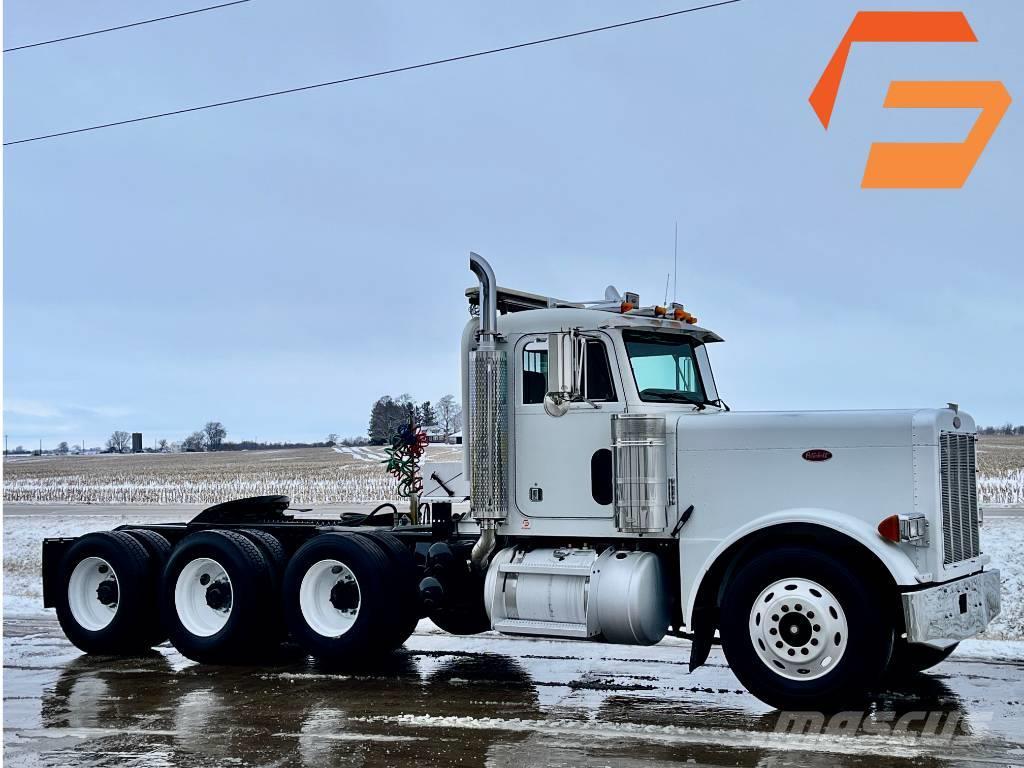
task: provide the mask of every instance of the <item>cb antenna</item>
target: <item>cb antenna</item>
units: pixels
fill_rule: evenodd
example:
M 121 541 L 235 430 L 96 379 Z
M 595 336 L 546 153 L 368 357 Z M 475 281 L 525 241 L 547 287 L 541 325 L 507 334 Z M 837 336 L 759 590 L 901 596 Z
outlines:
M 677 298 L 678 257 L 678 221 L 675 222 L 674 241 L 674 256 L 673 279 L 673 302 L 676 302 Z
M 671 273 L 667 273 L 666 276 L 665 294 L 665 298 L 663 303 L 666 307 L 668 303 L 669 287 L 669 282 L 671 277 Z

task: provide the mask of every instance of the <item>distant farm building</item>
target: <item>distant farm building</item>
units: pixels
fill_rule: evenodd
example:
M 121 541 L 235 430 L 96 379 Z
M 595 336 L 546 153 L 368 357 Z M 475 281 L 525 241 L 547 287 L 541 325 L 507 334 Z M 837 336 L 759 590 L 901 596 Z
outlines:
M 435 425 L 429 425 L 421 428 L 428 438 L 430 443 L 440 443 L 445 442 L 445 435 L 442 427 Z

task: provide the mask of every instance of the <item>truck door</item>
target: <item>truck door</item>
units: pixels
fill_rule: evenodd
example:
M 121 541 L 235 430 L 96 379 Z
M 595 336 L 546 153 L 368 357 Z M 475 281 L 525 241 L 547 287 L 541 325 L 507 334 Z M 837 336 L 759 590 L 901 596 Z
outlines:
M 557 334 L 535 334 L 523 338 L 516 344 L 513 385 L 515 423 L 514 431 L 513 468 L 516 506 L 526 517 L 607 518 L 612 517 L 610 433 L 610 415 L 624 411 L 624 400 L 617 366 L 613 364 L 614 346 L 604 333 L 592 333 L 586 338 L 583 362 L 582 393 L 587 401 L 571 403 L 564 416 L 554 417 L 545 412 L 544 396 L 555 387 L 549 369 L 549 339 L 558 338 Z

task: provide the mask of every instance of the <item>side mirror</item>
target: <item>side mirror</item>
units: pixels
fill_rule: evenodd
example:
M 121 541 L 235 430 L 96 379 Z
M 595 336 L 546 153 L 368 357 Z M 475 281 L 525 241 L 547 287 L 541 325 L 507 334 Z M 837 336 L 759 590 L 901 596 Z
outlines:
M 558 417 L 563 415 L 568 411 L 570 402 L 577 402 L 583 400 L 583 378 L 585 369 L 586 339 L 576 330 L 549 334 L 549 379 L 551 390 L 544 396 L 544 411 L 552 416 Z

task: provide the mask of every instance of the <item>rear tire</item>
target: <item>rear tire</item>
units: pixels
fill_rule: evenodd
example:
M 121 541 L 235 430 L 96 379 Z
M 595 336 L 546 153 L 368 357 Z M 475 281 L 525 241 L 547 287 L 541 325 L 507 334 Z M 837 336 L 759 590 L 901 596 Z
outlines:
M 843 561 L 819 551 L 790 546 L 761 554 L 742 566 L 726 588 L 721 608 L 720 630 L 724 652 L 734 673 L 752 694 L 772 706 L 784 709 L 831 711 L 861 705 L 878 686 L 892 651 L 893 629 L 880 607 L 882 600 L 878 592 Z
M 382 549 L 389 559 L 394 592 L 396 599 L 394 603 L 395 617 L 394 615 L 395 630 L 388 643 L 393 649 L 402 646 L 415 630 L 421 616 L 416 563 L 413 553 L 394 535 L 386 531 L 373 531 L 360 534 L 372 540 Z
M 207 530 L 188 535 L 175 549 L 164 572 L 161 591 L 163 616 L 172 644 L 186 657 L 204 663 L 243 663 L 258 660 L 270 654 L 281 638 L 279 622 L 274 619 L 279 609 L 271 569 L 257 545 L 238 532 L 227 530 Z
M 153 600 L 156 601 L 159 590 L 159 581 L 173 548 L 168 540 L 161 534 L 145 529 L 133 529 L 125 531 L 130 536 L 143 545 L 152 559 L 154 568 L 157 575 L 153 589 Z M 153 622 L 149 634 L 150 647 L 162 644 L 168 640 L 168 634 L 161 618 Z M 158 606 L 155 613 L 159 614 Z
M 268 532 L 257 529 L 242 529 L 238 531 L 255 543 L 266 559 L 279 583 L 282 578 L 288 559 L 284 548 L 279 539 Z
M 59 583 L 61 587 L 56 599 L 56 611 L 61 628 L 72 643 L 86 653 L 110 655 L 133 655 L 143 653 L 160 641 L 154 638 L 154 627 L 160 626 L 155 601 L 159 571 L 152 557 L 138 541 L 127 533 L 110 531 L 85 534 L 70 546 L 59 567 Z
M 328 531 L 315 536 L 298 549 L 290 561 L 285 573 L 283 598 L 287 625 L 293 637 L 306 651 L 329 665 L 349 665 L 360 662 L 365 656 L 390 651 L 397 632 L 393 603 L 394 596 L 390 594 L 389 560 L 379 546 L 368 537 Z
M 264 556 L 270 568 L 273 586 L 272 593 L 268 604 L 277 607 L 273 614 L 268 613 L 268 621 L 276 622 L 270 631 L 281 637 L 285 635 L 285 620 L 281 596 L 284 573 L 288 560 L 285 549 L 278 538 L 268 532 L 257 529 L 241 529 L 237 531 L 254 543 Z
M 929 646 L 909 643 L 904 638 L 897 638 L 894 643 L 892 655 L 886 673 L 887 679 L 900 679 L 922 672 L 935 666 L 947 659 L 958 647 L 958 642 L 945 649 L 937 649 Z
M 127 533 L 139 542 L 155 560 L 161 572 L 167 561 L 173 548 L 168 540 L 161 534 L 145 529 L 131 529 L 123 532 Z

